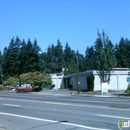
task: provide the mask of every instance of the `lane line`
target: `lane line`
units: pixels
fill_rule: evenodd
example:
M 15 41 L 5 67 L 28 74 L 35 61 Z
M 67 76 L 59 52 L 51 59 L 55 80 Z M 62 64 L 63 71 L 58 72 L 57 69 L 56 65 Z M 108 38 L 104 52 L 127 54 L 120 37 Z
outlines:
M 111 102 L 107 101 L 109 102 L 103 101 L 94 101 L 84 100 L 80 100 L 68 99 L 55 99 L 58 100 L 66 100 L 73 101 L 77 101 L 90 102 L 102 103 L 106 103 L 109 104 L 107 103 L 119 104 L 123 104 L 130 105 L 129 103 L 123 103 Z
M 130 105 L 129 103 L 121 103 L 121 100 L 120 103 L 115 102 L 111 102 L 107 101 L 109 102 L 106 101 L 102 102 L 104 101 L 96 101 L 82 100 L 78 100 L 79 101 L 87 102 L 91 102 L 104 103 L 105 102 L 106 103 L 121 104 L 123 104 Z M 66 100 L 73 101 L 77 101 L 77 100 L 71 99 L 54 99 L 57 100 L 65 100 L 68 101 Z M 39 97 L 28 97 L 31 99 L 39 99 Z M 46 95 L 45 93 L 45 97 L 48 97 L 50 95 Z M 26 97 L 24 96 L 17 96 L 20 97 Z M 49 98 L 45 98 L 43 99 L 47 99 Z M 4 99 L 2 98 L 0 98 L 0 99 Z M 7 95 L 6 94 L 6 96 L 7 96 Z M 114 101 L 114 100 L 113 99 L 113 101 Z
M 97 103 L 104 103 L 104 102 L 108 104 L 108 103 L 113 103 L 113 104 L 126 104 L 126 105 L 130 105 L 129 103 L 125 103 L 123 101 L 127 101 L 125 99 L 122 99 L 122 100 L 112 100 L 112 102 L 111 101 L 107 101 L 105 100 L 105 101 L 95 101 L 95 100 L 94 101 L 90 101 L 90 100 L 74 100 L 74 99 L 55 99 L 55 100 L 69 100 L 69 101 L 97 102 Z M 59 96 L 59 95 L 61 96 L 62 95 L 62 96 L 68 96 L 68 95 L 62 95 L 62 94 L 53 94 L 53 95 L 52 94 L 44 94 L 44 96 L 46 96 L 46 97 L 50 97 L 50 95 L 52 95 L 51 97 L 53 96 Z M 30 99 L 39 99 L 39 97 L 29 97 Z M 25 98 L 25 96 L 18 96 L 18 97 L 24 97 Z M 4 95 L 6 98 L 8 95 Z M 48 98 L 43 98 L 43 99 L 48 99 Z M 115 101 L 118 101 L 118 102 L 115 102 Z M 0 98 L 1 100 L 2 98 Z M 119 102 L 119 101 L 121 101 Z M 17 97 L 17 96 L 16 96 Z M 28 98 L 28 97 L 27 97 Z M 114 102 L 113 102 L 114 101 Z
M 118 98 L 120 99 L 115 100 L 117 99 L 112 99 L 112 101 L 117 102 L 128 101 L 129 103 L 130 99 L 129 97 L 129 99 L 125 99 L 125 98 L 122 99 Z M 107 99 L 105 99 L 105 101 L 110 101 Z
M 21 107 L 21 105 L 9 104 L 7 104 L 3 103 L 4 106 L 12 106 L 17 107 Z
M 85 128 L 93 130 L 107 130 L 109 129 L 104 129 L 91 127 L 77 124 L 71 123 L 66 123 L 53 120 L 44 119 L 38 118 L 27 116 L 19 115 L 15 114 L 7 113 L 0 112 L 1 115 L 11 116 L 16 117 L 29 119 L 34 120 L 46 122 L 56 123 L 59 124 L 57 123 L 65 125 L 74 126 L 82 128 Z
M 38 101 L 34 100 L 36 101 L 32 100 L 34 101 L 29 100 L 25 100 L 13 99 L 6 99 L 8 98 L 4 99 L 5 100 L 17 101 L 26 102 L 34 103 L 45 104 L 61 105 L 66 106 L 70 106 L 83 107 L 87 108 L 87 107 L 95 109 L 96 108 L 97 109 L 101 108 L 99 109 L 106 109 L 115 110 L 126 111 L 130 111 L 130 109 L 125 109 L 117 108 L 113 108 L 106 106 L 92 105 L 88 105 L 84 104 L 86 105 L 72 103 L 68 103 L 56 102 L 50 102 Z
M 5 130 L 7 129 L 0 128 L 0 130 Z
M 122 117 L 116 116 L 106 115 L 94 114 L 96 116 L 106 117 L 113 118 L 123 119 L 127 119 L 130 120 L 130 118 L 128 117 Z

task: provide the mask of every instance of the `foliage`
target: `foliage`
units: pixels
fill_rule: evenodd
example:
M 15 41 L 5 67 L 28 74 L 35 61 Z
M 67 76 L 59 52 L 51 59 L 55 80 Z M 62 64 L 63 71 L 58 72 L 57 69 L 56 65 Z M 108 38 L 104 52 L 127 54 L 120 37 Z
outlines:
M 52 90 L 55 86 L 55 84 L 52 84 L 51 87 Z
M 88 91 L 93 91 L 94 89 L 94 80 L 95 78 L 93 74 L 92 74 L 88 76 L 87 77 L 87 81 Z
M 64 56 L 63 54 L 64 58 L 64 69 L 65 67 L 64 75 L 69 75 L 75 72 L 76 72 L 76 56 L 75 51 L 71 49 L 68 43 L 66 43 L 64 51 Z
M 125 93 L 128 93 L 130 96 L 130 83 L 127 87 L 127 90 L 126 88 Z
M 79 69 L 79 72 L 83 72 L 85 69 L 84 65 L 85 59 L 83 55 L 78 52 L 78 51 L 77 49 L 76 56 L 74 57 L 78 56 L 78 61 L 79 67 L 78 65 Z M 75 62 L 77 65 L 77 61 L 75 57 Z
M 53 44 L 49 45 L 47 49 L 43 48 L 46 51 L 41 51 L 41 49 L 38 44 L 37 40 L 32 41 L 29 38 L 26 42 L 23 38 L 22 41 L 18 36 L 15 38 L 13 37 L 10 41 L 9 45 L 8 46 L 4 48 L 3 52 L 0 52 L 0 64 L 2 67 L 4 78 L 6 79 L 9 77 L 13 77 L 17 75 L 18 76 L 24 73 L 39 71 L 39 72 L 52 73 L 60 73 L 62 72 L 62 68 L 65 68 L 64 74 L 69 75 L 76 72 L 76 56 L 78 56 L 79 62 L 79 71 L 94 70 L 98 70 L 103 73 L 99 73 L 99 75 L 102 80 L 103 81 L 110 80 L 110 71 L 112 67 L 130 68 L 130 40 L 126 38 L 125 40 L 122 36 L 119 42 L 114 45 L 112 43 L 107 36 L 103 30 L 102 34 L 101 35 L 98 30 L 98 37 L 95 42 L 94 46 L 87 47 L 86 51 L 85 52 L 85 56 L 74 50 L 70 47 L 68 42 L 66 42 L 65 47 L 63 47 L 61 41 L 58 39 L 55 44 Z M 116 63 L 115 61 L 117 61 L 117 65 Z
M 0 66 L 2 66 L 2 58 L 3 60 L 2 52 L 0 50 Z
M 129 69 L 128 76 L 130 76 L 130 66 L 129 68 L 128 71 Z
M 51 78 L 47 76 L 46 75 L 46 74 L 42 72 L 42 73 L 37 71 L 35 72 L 30 72 L 21 74 L 20 77 L 22 81 L 22 83 L 28 83 L 32 85 L 33 86 L 45 86 L 53 84 L 52 83 Z
M 130 62 L 129 64 L 130 58 L 130 42 L 127 38 L 125 39 L 122 37 L 119 42 L 119 46 L 118 44 L 116 44 L 115 49 L 115 55 L 117 59 L 117 63 L 118 67 L 123 68 L 121 67 L 125 68 L 129 68 L 130 66 Z
M 76 64 L 74 63 L 70 63 L 69 65 L 69 62 L 65 69 L 64 74 L 65 75 L 69 75 L 75 72 L 76 72 Z
M 109 82 L 110 80 L 111 73 L 112 67 L 113 69 L 116 65 L 116 61 L 117 61 L 115 56 L 114 53 L 113 46 L 107 35 L 106 35 L 104 31 L 103 30 L 101 35 L 98 30 L 98 37 L 95 43 L 95 64 L 97 72 L 98 75 L 102 83 L 103 82 Z
M 42 91 L 42 87 L 40 86 L 35 86 L 34 88 L 33 86 L 33 91 L 36 92 Z
M 4 90 L 3 89 L 2 85 L 1 87 L 0 85 L 0 91 Z
M 92 45 L 91 47 L 87 47 L 85 54 L 85 69 L 87 70 L 91 70 L 95 69 L 94 58 L 94 48 Z
M 65 88 L 63 83 L 61 83 L 60 88 L 60 89 L 64 89 Z
M 71 81 L 69 85 L 70 90 L 72 90 L 73 86 L 73 82 Z
M 10 43 L 9 46 L 4 48 L 3 55 L 3 62 L 2 67 L 4 71 L 4 75 L 7 76 L 13 76 L 17 74 L 20 75 L 22 73 L 31 71 L 35 71 L 39 69 L 39 56 L 40 48 L 37 44 L 37 42 L 35 38 L 33 45 L 30 39 L 29 38 L 27 44 L 24 39 L 21 43 L 21 41 L 19 37 L 16 37 L 16 39 L 12 38 Z
M 14 86 L 19 85 L 19 81 L 18 77 L 9 77 L 5 80 L 4 81 L 4 85 L 6 86 L 10 85 L 8 86 Z

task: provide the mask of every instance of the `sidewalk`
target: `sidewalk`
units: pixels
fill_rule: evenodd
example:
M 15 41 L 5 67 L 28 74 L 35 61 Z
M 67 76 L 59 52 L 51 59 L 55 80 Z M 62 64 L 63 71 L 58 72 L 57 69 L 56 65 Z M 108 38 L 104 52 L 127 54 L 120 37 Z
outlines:
M 79 96 L 77 95 L 82 96 L 87 96 L 102 97 L 125 97 L 130 98 L 130 95 L 129 94 L 125 94 L 124 91 L 118 91 L 110 90 L 109 89 L 108 94 L 106 94 L 102 95 L 101 91 L 90 91 L 86 92 L 80 91 L 78 95 L 78 91 L 74 90 L 63 89 L 59 89 L 57 90 L 43 90 L 40 92 L 31 92 L 37 94 L 41 94 L 45 95 L 43 94 L 48 95 L 63 95 L 61 96 L 69 95 L 73 95 L 77 96 L 75 95 Z
M 80 91 L 78 95 L 78 91 L 71 90 L 67 90 L 65 91 L 69 91 L 73 94 L 71 95 L 77 95 L 86 96 L 90 96 L 103 97 L 130 97 L 130 95 L 129 94 L 125 94 L 124 91 L 118 91 L 110 90 L 109 89 L 108 94 L 103 94 L 103 96 L 101 91 L 90 91 L 86 92 Z M 64 90 L 63 89 L 63 91 L 64 91 Z
M 53 90 L 49 89 L 43 89 L 42 91 L 38 92 L 30 92 L 28 93 L 43 95 L 52 95 L 67 96 L 71 96 L 69 95 L 78 96 L 86 96 L 101 97 L 121 97 L 130 98 L 130 95 L 125 93 L 123 92 L 125 91 L 118 91 L 110 90 L 109 89 L 108 94 L 106 94 L 102 95 L 101 91 L 90 91 L 86 92 L 80 91 L 78 95 L 78 91 L 74 90 L 64 89 Z M 16 93 L 16 91 L 11 90 L 9 91 L 0 91 L 3 92 L 12 92 Z
M 89 96 L 92 95 L 90 96 L 104 97 L 125 97 L 130 98 L 130 95 L 125 93 L 125 91 L 121 90 L 122 91 L 112 90 L 108 90 L 108 94 L 104 94 L 103 96 L 101 91 L 95 91 L 83 92 L 83 95 L 87 95 Z M 82 95 L 82 92 L 81 93 Z

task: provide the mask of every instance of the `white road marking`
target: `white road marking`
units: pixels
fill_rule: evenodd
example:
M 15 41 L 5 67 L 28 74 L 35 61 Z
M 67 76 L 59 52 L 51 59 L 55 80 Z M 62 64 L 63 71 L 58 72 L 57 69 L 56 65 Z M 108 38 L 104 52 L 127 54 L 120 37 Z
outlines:
M 8 129 L 0 128 L 0 130 L 6 130 Z
M 113 99 L 111 103 L 111 101 L 98 101 L 92 100 L 94 101 L 86 100 L 81 100 L 69 99 L 55 99 L 57 100 L 61 100 L 66 101 L 64 100 L 73 101 L 79 101 L 86 102 L 90 102 L 103 103 L 110 104 L 108 103 L 119 104 L 123 104 L 130 105 L 129 103 L 116 102 L 113 102 Z
M 130 100 L 130 97 L 129 99 L 123 98 L 121 99 L 119 96 L 117 100 L 115 99 L 111 99 L 113 100 L 112 101 L 116 102 L 120 102 L 119 103 L 126 101 L 125 102 Z M 104 100 L 107 101 L 111 101 L 112 100 L 107 99 Z
M 69 96 L 71 95 L 63 94 L 52 94 L 55 96 Z
M 115 118 L 122 119 L 126 119 L 130 120 L 130 117 L 121 117 L 117 116 L 105 115 L 95 114 L 93 115 L 104 117 Z
M 4 106 L 10 106 L 17 107 L 21 107 L 21 105 L 9 104 L 5 104 L 3 103 Z
M 79 107 L 83 107 L 88 108 L 86 107 L 91 108 L 93 108 L 96 109 L 94 108 L 99 109 L 106 109 L 115 110 L 126 111 L 130 111 L 130 109 L 116 108 L 111 108 L 110 106 L 106 106 L 94 105 L 88 105 L 84 104 L 86 105 L 82 104 L 70 103 L 54 102 L 48 102 L 40 101 L 32 100 L 34 101 L 30 100 L 18 99 L 11 99 L 7 98 L 3 100 L 17 101 L 26 102 L 34 103 L 45 104 L 63 105 L 64 106 L 71 106 L 75 107 L 73 106 Z
M 47 122 L 56 123 L 62 124 L 65 125 L 74 126 L 82 128 L 85 128 L 93 130 L 107 130 L 109 129 L 104 129 L 91 127 L 77 124 L 71 123 L 66 123 L 57 121 L 44 119 L 38 118 L 27 116 L 19 115 L 15 114 L 7 113 L 0 112 L 1 115 L 5 115 L 10 116 L 22 118 L 34 120 Z
M 126 111 L 130 111 L 130 109 L 126 109 L 116 108 L 111 108 L 110 106 L 106 106 L 94 105 L 86 105 L 78 104 L 68 103 L 54 102 L 45 102 L 44 103 L 48 104 L 61 105 L 70 106 L 83 107 L 87 107 L 85 108 L 89 107 L 92 108 L 96 109 L 94 108 L 98 109 L 98 108 L 102 109 L 106 109 L 117 110 Z
M 0 128 L 0 130 L 5 130 L 7 129 Z

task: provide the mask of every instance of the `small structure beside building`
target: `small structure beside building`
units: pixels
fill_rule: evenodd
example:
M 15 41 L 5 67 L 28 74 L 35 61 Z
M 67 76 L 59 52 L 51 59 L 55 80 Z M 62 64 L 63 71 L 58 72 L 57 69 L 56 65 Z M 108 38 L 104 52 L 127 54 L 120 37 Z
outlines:
M 51 77 L 52 81 L 52 85 L 53 84 L 56 86 L 52 89 L 60 89 L 62 86 L 63 80 L 63 76 L 65 75 L 61 74 L 47 74 Z

